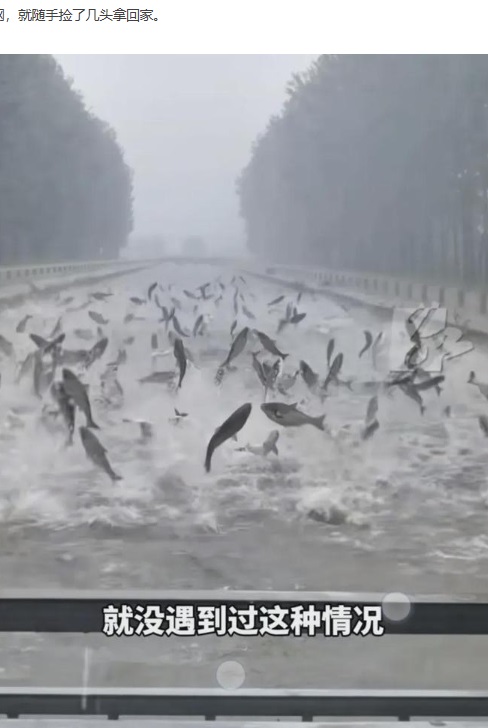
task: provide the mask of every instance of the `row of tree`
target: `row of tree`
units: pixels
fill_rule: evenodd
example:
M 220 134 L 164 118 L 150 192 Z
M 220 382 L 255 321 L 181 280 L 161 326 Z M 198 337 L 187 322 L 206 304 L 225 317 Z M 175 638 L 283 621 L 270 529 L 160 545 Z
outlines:
M 87 110 L 80 95 L 76 92 L 53 57 L 48 55 L 5 55 L 0 55 L 0 265 L 103 258 L 116 258 L 132 229 L 132 173 L 125 163 L 122 151 L 111 128 Z
M 275 261 L 317 264 L 328 267 L 483 284 L 488 282 L 488 55 L 323 55 L 304 73 L 293 77 L 287 89 L 287 98 L 281 113 L 271 118 L 266 130 L 255 142 L 249 163 L 240 176 L 237 187 L 250 250 Z

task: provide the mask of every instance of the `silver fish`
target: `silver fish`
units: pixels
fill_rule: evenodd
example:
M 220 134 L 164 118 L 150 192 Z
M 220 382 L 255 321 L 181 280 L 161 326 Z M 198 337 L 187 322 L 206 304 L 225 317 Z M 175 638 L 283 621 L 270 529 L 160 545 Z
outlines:
M 235 436 L 245 425 L 250 415 L 252 408 L 251 403 L 246 403 L 233 412 L 225 421 L 221 426 L 217 428 L 210 440 L 207 447 L 205 462 L 204 466 L 207 473 L 211 471 L 211 462 L 214 451 L 227 440 Z
M 194 357 L 188 348 L 184 346 L 184 353 L 188 363 L 189 362 L 194 366 L 196 366 Z M 168 338 L 170 343 L 174 351 L 174 345 L 177 338 L 178 338 L 175 333 L 170 331 L 168 334 Z M 160 352 L 154 352 L 156 354 Z
M 33 386 L 35 395 L 40 399 L 42 395 L 41 388 L 41 380 L 43 373 L 43 369 L 42 352 L 39 348 L 39 350 L 35 352 L 34 358 L 33 379 Z
M 318 376 L 305 361 L 301 360 L 299 364 L 299 371 L 305 383 L 309 389 L 313 391 L 316 387 L 318 383 Z
M 71 370 L 63 367 L 62 375 L 65 392 L 75 403 L 78 408 L 84 413 L 88 427 L 92 429 L 100 429 L 94 421 L 92 417 L 91 407 L 86 387 L 82 383 Z
M 109 323 L 109 320 L 104 318 L 102 315 L 97 312 L 91 311 L 89 311 L 88 314 L 92 320 L 96 323 L 100 325 L 105 325 Z
M 366 330 L 364 331 L 365 339 L 365 344 L 363 348 L 361 350 L 358 355 L 358 358 L 361 358 L 364 353 L 370 348 L 373 342 L 373 337 L 370 331 Z
M 204 317 L 201 313 L 196 320 L 193 329 L 192 333 L 194 337 L 197 336 L 198 332 L 204 321 Z
M 184 348 L 183 343 L 181 339 L 177 337 L 174 343 L 174 355 L 179 367 L 180 374 L 177 389 L 181 388 L 181 385 L 185 375 L 187 367 L 187 362 Z
M 480 427 L 484 434 L 484 435 L 488 437 L 488 417 L 485 415 L 479 415 L 478 420 Z
M 309 424 L 321 430 L 325 430 L 324 422 L 325 418 L 325 414 L 321 416 L 315 417 L 310 416 L 297 409 L 297 404 L 287 404 L 275 402 L 274 403 L 262 404 L 261 409 L 266 416 L 272 421 L 285 427 L 296 427 Z
M 365 420 L 365 424 L 367 425 L 373 421 L 376 417 L 378 410 L 378 398 L 375 394 L 369 401 L 368 403 Z
M 254 314 L 243 304 L 242 307 L 242 311 L 246 317 L 253 320 L 256 318 Z
M 334 350 L 335 344 L 335 339 L 333 338 L 329 340 L 327 347 L 327 365 L 330 370 L 330 368 L 332 355 Z
M 92 366 L 93 363 L 102 357 L 107 347 L 108 343 L 108 338 L 104 337 L 98 341 L 86 355 L 85 364 L 85 368 L 87 369 Z
M 147 293 L 147 296 L 148 300 L 151 300 L 152 293 L 153 293 L 157 286 L 158 285 L 156 281 L 149 286 Z
M 190 335 L 184 331 L 181 327 L 177 318 L 173 313 L 172 322 L 173 320 L 173 326 L 177 334 L 181 337 L 187 337 Z
M 279 304 L 280 302 L 284 300 L 285 296 L 283 295 L 280 296 L 274 299 L 267 304 L 270 307 Z
M 343 361 L 343 353 L 338 353 L 334 359 L 322 387 L 323 390 L 326 391 L 331 381 L 337 381 L 338 375 L 342 367 Z
M 423 415 L 425 411 L 425 408 L 423 404 L 423 401 L 420 395 L 410 381 L 409 382 L 399 385 L 404 394 L 417 404 L 419 406 L 420 412 Z
M 68 430 L 68 441 L 67 443 L 70 447 L 73 443 L 73 438 L 75 426 L 75 406 L 72 400 L 67 394 L 63 384 L 61 383 L 54 383 L 51 387 L 51 393 L 59 408 L 61 414 Z
M 73 332 L 74 335 L 79 338 L 83 340 L 88 340 L 86 341 L 93 339 L 94 335 L 91 329 L 75 329 Z
M 257 375 L 263 387 L 266 387 L 266 375 L 263 369 L 263 365 L 259 360 L 256 352 L 251 352 L 253 360 L 253 368 Z
M 62 317 L 59 317 L 50 335 L 49 336 L 50 339 L 57 336 L 61 333 L 62 323 Z
M 439 375 L 432 377 L 429 376 L 422 381 L 418 383 L 414 383 L 413 385 L 417 391 L 423 391 L 427 390 L 431 388 L 436 388 L 438 395 L 442 391 L 439 386 L 445 379 L 445 375 Z
M 284 354 L 276 347 L 276 342 L 264 333 L 255 329 L 254 328 L 254 332 L 257 336 L 260 342 L 264 349 L 265 349 L 274 356 L 278 356 L 284 360 L 288 357 L 288 354 Z
M 262 445 L 263 455 L 266 456 L 272 451 L 275 455 L 280 455 L 276 444 L 278 440 L 280 435 L 278 430 L 273 430 L 268 436 Z
M 122 480 L 121 476 L 114 472 L 109 462 L 106 454 L 107 452 L 106 448 L 102 445 L 93 433 L 86 427 L 80 427 L 79 430 L 82 443 L 88 458 L 108 475 L 113 482 Z
M 160 372 L 154 372 L 143 378 L 139 379 L 139 383 L 157 383 L 166 384 L 170 383 L 174 380 L 175 376 L 174 371 L 162 371 Z
M 379 422 L 375 419 L 370 422 L 366 424 L 365 428 L 363 429 L 362 434 L 361 436 L 363 440 L 368 440 L 376 431 L 379 427 Z
M 28 321 L 28 320 L 33 317 L 30 315 L 26 315 L 18 324 L 16 328 L 16 332 L 19 333 L 24 333 L 25 331 L 26 325 Z
M 249 327 L 244 327 L 236 337 L 232 343 L 230 348 L 229 353 L 226 359 L 221 366 L 223 368 L 228 367 L 229 364 L 242 353 L 246 345 L 249 331 Z

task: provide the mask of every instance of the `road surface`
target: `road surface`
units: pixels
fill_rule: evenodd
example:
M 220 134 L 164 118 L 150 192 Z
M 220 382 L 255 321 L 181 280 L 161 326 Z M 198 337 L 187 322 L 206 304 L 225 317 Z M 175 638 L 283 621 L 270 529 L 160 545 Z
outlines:
M 324 297 L 304 295 L 297 307 L 308 315 L 299 325 L 286 327 L 276 340 L 287 354 L 286 371 L 295 371 L 301 358 L 325 377 L 327 343 L 332 335 L 344 356 L 343 379 L 353 378 L 353 389 L 333 387 L 324 405 L 299 381 L 290 400 L 314 416 L 326 412 L 330 434 L 311 427 L 280 430 L 279 456 L 261 457 L 235 450 L 248 444 L 259 445 L 275 427 L 259 409 L 264 393 L 251 365 L 252 342 L 219 387 L 214 383 L 215 372 L 228 351 L 233 313 L 231 295 L 203 309 L 213 315 L 207 335 L 184 340 L 196 359 L 177 394 L 160 384 L 139 383 L 157 364 L 151 359 L 151 334 L 159 330 L 163 348 L 169 348 L 156 306 L 131 304 L 129 296 L 146 297 L 148 286 L 156 280 L 181 301 L 180 324 L 192 330 L 195 302 L 181 293 L 218 277 L 227 283 L 233 272 L 200 266 L 168 265 L 57 295 L 1 312 L 0 333 L 13 343 L 18 361 L 34 348 L 27 332 L 48 335 L 62 314 L 66 349 L 87 348 L 93 344 L 75 337 L 75 328 L 97 330 L 87 311 L 98 311 L 110 321 L 103 329 L 111 342 L 105 355 L 85 374 L 97 423 L 112 466 L 124 479 L 115 484 L 88 462 L 77 433 L 74 448 L 65 448 L 62 435 L 48 430 L 39 420 L 43 403 L 34 396 L 30 377 L 15 385 L 15 368 L 6 356 L 1 360 L 0 415 L 0 570 L 3 588 L 277 589 L 340 590 L 416 593 L 488 592 L 487 480 L 488 446 L 476 419 L 488 406 L 476 387 L 466 384 L 470 368 L 487 381 L 488 352 L 478 343 L 474 352 L 448 363 L 443 393 L 425 392 L 426 414 L 400 393 L 379 399 L 379 431 L 365 443 L 359 438 L 370 393 L 360 385 L 375 376 L 369 353 L 358 359 L 366 327 L 376 335 L 386 324 L 358 308 L 346 310 Z M 484 639 L 407 637 L 334 639 L 260 638 L 108 638 L 101 636 L 0 635 L 2 662 L 0 685 L 80 685 L 88 661 L 89 684 L 104 686 L 216 686 L 216 671 L 223 661 L 239 661 L 245 669 L 246 687 L 321 687 L 485 688 L 488 645 Z M 275 337 L 279 312 L 269 313 L 267 302 L 282 293 L 296 300 L 296 293 L 250 278 L 239 286 L 257 321 L 239 317 L 239 327 L 250 324 Z M 210 475 L 203 468 L 207 442 L 217 426 L 245 401 L 253 404 L 252 414 L 237 443 L 229 442 L 216 451 Z M 125 399 L 108 407 L 99 402 L 100 374 L 124 345 L 129 359 L 118 371 Z M 139 427 L 122 419 L 145 419 L 154 425 L 154 441 L 141 443 Z M 78 309 L 95 290 L 112 291 L 112 298 Z M 24 315 L 31 315 L 24 334 L 14 332 Z M 158 363 L 167 370 L 175 366 L 171 352 Z M 22 421 L 17 430 L 8 414 L 14 408 Z M 189 417 L 174 424 L 174 406 Z M 171 305 L 167 291 L 158 293 L 161 303 Z M 124 324 L 128 312 L 140 318 Z M 128 336 L 135 336 L 133 345 L 122 344 Z M 450 405 L 451 418 L 442 413 Z

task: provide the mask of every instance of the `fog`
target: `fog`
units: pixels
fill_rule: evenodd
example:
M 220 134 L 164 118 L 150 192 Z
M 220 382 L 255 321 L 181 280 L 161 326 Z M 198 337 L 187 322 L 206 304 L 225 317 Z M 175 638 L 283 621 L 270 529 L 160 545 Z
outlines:
M 202 235 L 212 248 L 235 248 L 244 244 L 244 233 L 238 210 L 235 181 L 249 158 L 253 141 L 266 127 L 269 117 L 280 109 L 285 98 L 285 87 L 292 74 L 306 69 L 316 57 L 312 55 L 191 55 L 57 55 L 57 59 L 83 96 L 89 108 L 113 127 L 124 150 L 127 162 L 134 171 L 134 236 L 160 234 L 173 246 L 188 234 Z
M 314 62 L 307 56 L 58 56 L 82 96 L 74 94 L 52 55 L 4 55 L 0 57 L 0 478 L 1 572 L 5 589 L 62 590 L 220 590 L 303 591 L 404 593 L 403 608 L 417 593 L 485 595 L 488 581 L 486 402 L 488 398 L 488 56 L 321 56 Z M 266 634 L 250 640 L 227 619 L 228 636 L 201 635 L 196 627 L 179 640 L 168 615 L 169 641 L 150 633 L 144 640 L 108 640 L 100 634 L 0 634 L 0 648 L 10 666 L 0 678 L 6 714 L 15 715 L 56 704 L 43 688 L 71 687 L 69 703 L 122 715 L 132 707 L 125 699 L 133 687 L 230 687 L 225 668 L 239 662 L 244 688 L 485 689 L 486 642 L 472 634 L 450 643 L 442 634 L 367 640 L 356 631 L 349 640 L 312 640 Z M 170 249 L 203 238 L 209 251 L 229 252 L 230 261 L 198 254 L 170 261 L 144 237 L 161 235 Z M 117 265 L 133 230 L 132 253 L 162 258 Z M 125 687 L 123 704 L 84 691 Z M 18 685 L 30 690 L 24 706 L 13 703 Z M 240 261 L 230 256 L 246 249 L 255 255 Z M 437 693 L 430 709 L 445 715 Z M 458 629 L 476 626 L 461 613 Z M 313 616 L 305 610 L 300 637 Z M 66 710 L 66 691 L 55 710 Z M 332 635 L 324 616 L 323 635 Z

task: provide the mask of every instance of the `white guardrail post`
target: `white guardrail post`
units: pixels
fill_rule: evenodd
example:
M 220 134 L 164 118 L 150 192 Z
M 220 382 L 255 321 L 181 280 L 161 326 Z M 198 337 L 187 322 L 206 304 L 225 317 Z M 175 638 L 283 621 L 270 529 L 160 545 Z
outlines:
M 271 264 L 263 265 L 263 273 L 296 282 L 300 282 L 326 290 L 330 288 L 356 299 L 359 304 L 373 304 L 380 307 L 391 308 L 398 306 L 412 307 L 437 305 L 446 308 L 449 316 L 449 321 L 474 332 L 488 334 L 488 308 L 487 304 L 488 290 L 481 288 L 467 288 L 450 284 L 416 281 L 406 278 L 344 270 L 336 270 L 307 266 Z
M 160 258 L 150 259 L 126 259 L 52 263 L 46 264 L 38 264 L 8 267 L 0 266 L 0 286 L 7 284 L 18 284 L 33 279 L 82 274 L 109 269 L 118 269 L 122 270 L 161 264 L 165 262 L 192 264 L 225 265 L 239 266 L 240 262 L 230 258 L 200 258 L 177 256 L 165 256 Z

